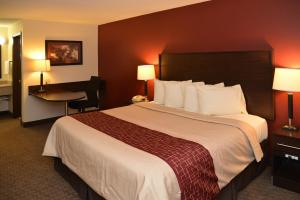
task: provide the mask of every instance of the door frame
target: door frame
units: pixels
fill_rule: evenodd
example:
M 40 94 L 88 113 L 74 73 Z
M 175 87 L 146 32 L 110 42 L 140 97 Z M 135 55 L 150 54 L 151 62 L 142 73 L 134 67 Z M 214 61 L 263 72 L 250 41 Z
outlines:
M 12 101 L 13 109 L 12 107 L 13 117 L 22 119 L 22 47 L 23 42 L 22 33 L 20 32 L 13 35 L 12 34 L 12 39 L 13 41 L 15 37 L 20 37 L 19 49 L 20 65 L 17 73 L 16 75 L 16 70 L 14 67 L 14 62 L 12 64 L 12 89 L 13 87 Z M 12 61 L 14 61 L 13 59 L 14 53 L 14 45 L 13 43 L 12 50 Z M 17 92 L 20 93 L 16 96 L 20 96 L 19 97 L 17 100 L 15 95 L 13 94 Z M 16 112 L 15 107 L 17 107 L 18 105 L 19 108 Z M 19 88 L 15 85 L 20 83 Z M 18 81 L 16 82 L 15 80 L 17 77 Z

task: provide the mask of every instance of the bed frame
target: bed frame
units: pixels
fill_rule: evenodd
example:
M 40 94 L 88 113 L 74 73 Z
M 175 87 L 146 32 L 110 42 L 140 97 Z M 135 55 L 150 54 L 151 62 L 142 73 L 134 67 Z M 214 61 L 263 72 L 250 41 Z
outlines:
M 246 169 L 245 169 L 239 174 L 225 187 L 221 191 L 217 196 L 215 200 L 237 200 L 237 196 L 238 192 L 244 188 L 265 169 L 268 163 L 269 154 L 269 150 L 268 140 L 266 140 L 261 143 L 262 150 L 263 148 L 264 155 L 263 159 L 258 163 L 254 161 L 248 165 Z M 73 172 L 65 165 L 62 162 L 60 158 L 55 158 L 54 163 L 55 170 L 77 191 L 81 199 L 86 200 L 106 200 L 100 196 L 91 188 L 77 175 Z
M 205 81 L 205 83 L 213 84 L 215 83 L 224 82 L 228 86 L 237 84 L 241 84 L 247 104 L 247 111 L 253 115 L 257 115 L 269 120 L 274 120 L 274 101 L 272 88 L 274 72 L 274 68 L 272 64 L 272 51 L 239 51 L 237 52 L 211 52 L 201 53 L 161 54 L 159 59 L 160 79 L 163 80 L 182 80 Z
M 274 72 L 274 68 L 272 64 L 272 51 L 240 51 L 238 52 L 219 52 L 197 53 L 170 54 L 166 53 L 159 55 L 160 77 L 161 80 L 183 80 L 204 81 L 211 84 L 220 82 L 224 82 L 227 85 L 241 84 L 247 103 L 247 109 L 249 113 L 260 116 L 268 120 L 274 120 L 274 100 L 272 86 Z M 242 189 L 263 171 L 268 164 L 269 150 L 268 140 L 264 140 L 261 144 L 264 154 L 262 161 L 258 163 L 254 161 L 251 163 L 226 186 L 221 191 L 216 198 L 218 200 L 236 200 L 238 191 Z M 87 200 L 105 200 L 95 192 L 80 178 L 61 162 L 60 158 L 55 158 L 55 168 L 74 188 L 79 194 L 82 199 Z

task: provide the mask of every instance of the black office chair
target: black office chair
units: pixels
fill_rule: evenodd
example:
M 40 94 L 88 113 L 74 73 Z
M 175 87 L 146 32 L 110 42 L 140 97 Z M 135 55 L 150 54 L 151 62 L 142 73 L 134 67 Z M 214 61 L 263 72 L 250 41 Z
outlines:
M 69 102 L 68 106 L 73 109 L 78 109 L 79 112 L 84 112 L 86 108 L 95 107 L 98 109 L 102 109 L 100 108 L 103 107 L 103 103 L 102 103 L 104 91 L 104 81 L 99 77 L 95 76 L 91 76 L 91 78 L 87 85 L 86 84 L 85 90 L 87 97 L 87 99 L 82 100 L 78 100 Z

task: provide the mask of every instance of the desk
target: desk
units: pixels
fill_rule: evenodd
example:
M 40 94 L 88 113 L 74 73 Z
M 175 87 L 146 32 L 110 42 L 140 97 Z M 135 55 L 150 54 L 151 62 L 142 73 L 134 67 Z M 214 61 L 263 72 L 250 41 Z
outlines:
M 67 117 L 68 113 L 68 102 L 71 101 L 78 100 L 86 97 L 86 93 L 82 91 L 75 92 L 64 90 L 59 90 L 55 91 L 47 91 L 42 93 L 36 92 L 30 92 L 29 94 L 40 99 L 47 100 L 45 101 L 60 102 L 65 102 L 65 114 Z

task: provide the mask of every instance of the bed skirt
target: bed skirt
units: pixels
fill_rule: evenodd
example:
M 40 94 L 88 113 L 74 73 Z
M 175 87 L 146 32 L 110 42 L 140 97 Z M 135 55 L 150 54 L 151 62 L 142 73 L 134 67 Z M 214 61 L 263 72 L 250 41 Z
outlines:
M 264 157 L 258 164 L 255 160 L 251 163 L 239 174 L 226 186 L 222 189 L 220 193 L 217 195 L 216 200 L 236 200 L 238 192 L 244 188 L 255 178 L 265 169 L 268 163 L 269 153 L 269 149 L 268 140 L 264 140 L 261 144 L 262 149 L 264 153 Z M 55 158 L 54 165 L 56 171 L 77 191 L 79 195 L 82 200 L 106 200 L 99 195 L 95 192 L 78 176 L 73 172 L 65 165 L 62 162 L 60 158 Z

